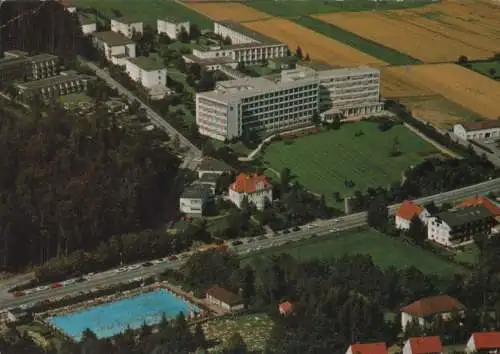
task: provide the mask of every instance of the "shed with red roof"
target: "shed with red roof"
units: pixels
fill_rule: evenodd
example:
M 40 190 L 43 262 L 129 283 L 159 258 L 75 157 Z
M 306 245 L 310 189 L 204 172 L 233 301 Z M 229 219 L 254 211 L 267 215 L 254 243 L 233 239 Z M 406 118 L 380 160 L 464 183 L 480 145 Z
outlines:
M 346 353 L 347 354 L 385 354 L 389 353 L 387 348 L 386 343 L 379 342 L 377 343 L 352 344 L 348 349 Z
M 412 337 L 408 339 L 404 345 L 403 350 L 403 354 L 441 354 L 443 351 L 443 347 L 440 338 L 437 336 L 430 336 L 428 337 Z
M 398 210 L 395 217 L 395 224 L 397 229 L 404 230 L 409 230 L 411 222 L 414 217 L 418 217 L 426 225 L 427 225 L 430 214 L 425 208 L 418 204 L 410 200 L 405 200 L 401 205 Z
M 477 332 L 473 333 L 468 341 L 465 349 L 466 353 L 474 353 L 482 351 L 486 351 L 490 353 L 500 353 L 500 332 Z

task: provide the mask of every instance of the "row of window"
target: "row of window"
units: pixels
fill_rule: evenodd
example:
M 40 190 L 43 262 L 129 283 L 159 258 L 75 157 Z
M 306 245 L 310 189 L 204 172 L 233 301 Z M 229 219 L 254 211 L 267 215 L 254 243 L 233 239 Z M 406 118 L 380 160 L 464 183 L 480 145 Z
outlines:
M 308 90 L 312 90 L 317 91 L 319 86 L 316 84 L 309 84 L 311 85 L 306 85 L 299 87 L 270 92 L 242 99 L 242 103 L 254 102 L 258 102 L 264 99 L 268 99 L 275 98 L 281 96 L 287 97 L 295 93 L 307 93 Z
M 294 95 L 292 99 L 292 96 L 284 97 L 280 99 L 267 100 L 263 100 L 257 103 L 245 104 L 241 106 L 242 111 L 251 110 L 266 110 L 278 108 L 282 108 L 286 106 L 299 106 L 303 104 L 312 103 L 317 103 L 319 99 L 317 95 L 309 95 L 309 97 L 305 96 Z

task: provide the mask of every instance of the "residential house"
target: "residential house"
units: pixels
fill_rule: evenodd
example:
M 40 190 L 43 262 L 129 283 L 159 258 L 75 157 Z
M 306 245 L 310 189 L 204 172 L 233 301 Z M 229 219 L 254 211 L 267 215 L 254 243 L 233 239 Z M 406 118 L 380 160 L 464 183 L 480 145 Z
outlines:
M 97 21 L 95 17 L 90 16 L 83 14 L 79 14 L 78 18 L 81 25 L 82 32 L 84 35 L 88 35 L 96 32 L 97 30 Z
M 190 22 L 185 20 L 177 19 L 170 17 L 163 19 L 157 19 L 157 30 L 158 34 L 165 34 L 172 39 L 176 39 L 183 29 L 184 29 L 189 36 L 190 32 Z
M 243 309 L 244 305 L 241 297 L 217 285 L 215 285 L 207 291 L 205 300 L 209 304 L 217 306 L 229 312 L 235 312 Z
M 405 343 L 403 349 L 403 354 L 439 354 L 443 353 L 443 347 L 440 338 L 437 336 L 431 336 L 429 337 L 413 337 L 408 339 Z
M 68 0 L 60 0 L 61 5 L 62 4 L 66 11 L 67 11 L 70 13 L 75 13 L 77 10 L 77 8 L 73 2 L 74 1 Z
M 4 310 L 0 312 L 0 324 L 6 324 L 14 322 L 18 319 L 16 317 L 11 311 L 7 310 Z
M 131 39 L 135 33 L 142 34 L 144 30 L 143 27 L 143 23 L 140 21 L 125 17 L 119 17 L 121 18 L 111 19 L 111 32 L 119 33 L 128 38 Z
M 424 225 L 427 225 L 430 214 L 425 208 L 414 202 L 410 200 L 405 200 L 401 205 L 398 210 L 395 217 L 395 225 L 397 229 L 404 230 L 409 230 L 411 222 L 413 218 L 417 217 L 421 220 Z
M 207 157 L 200 163 L 197 170 L 198 172 L 198 178 L 202 178 L 206 174 L 212 174 L 221 175 L 226 173 L 230 173 L 234 170 L 224 162 L 210 157 Z
M 145 88 L 150 91 L 150 96 L 152 96 L 151 92 L 159 93 L 159 96 L 151 97 L 155 99 L 162 99 L 168 92 L 166 85 L 167 85 L 167 69 L 163 64 L 158 62 L 153 59 L 146 57 L 138 57 L 136 58 L 129 58 L 125 60 L 125 70 L 131 79 L 141 84 Z
M 348 349 L 345 354 L 385 354 L 389 353 L 387 348 L 386 343 L 378 342 L 380 343 L 372 343 L 356 344 L 352 344 Z
M 450 318 L 451 314 L 456 312 L 456 313 L 464 315 L 465 306 L 456 299 L 447 295 L 438 295 L 420 299 L 400 309 L 401 313 L 401 326 L 403 331 L 405 331 L 408 324 L 416 321 L 421 327 L 425 327 L 431 325 L 436 316 L 441 316 L 441 318 L 446 319 Z
M 202 177 L 192 183 L 194 184 L 203 185 L 209 188 L 210 192 L 214 195 L 216 194 L 217 185 L 220 177 L 220 175 L 215 173 L 206 173 L 202 175 Z
M 465 352 L 468 353 L 485 353 L 494 354 L 500 353 L 500 332 L 477 332 L 472 334 L 466 345 Z
M 474 236 L 483 235 L 490 236 L 492 227 L 496 225 L 496 220 L 490 211 L 483 205 L 476 205 L 469 207 L 456 209 L 440 213 L 429 219 L 428 228 L 428 238 L 431 240 L 444 246 L 453 248 L 465 245 L 474 242 Z
M 108 31 L 104 32 L 97 32 L 93 34 L 93 42 L 95 47 L 102 51 L 107 59 L 111 61 L 116 65 L 125 65 L 125 59 L 130 58 L 136 58 L 136 46 L 135 42 L 119 33 Z
M 279 313 L 283 316 L 285 316 L 291 314 L 293 311 L 293 304 L 289 301 L 287 301 L 280 304 L 279 303 L 278 309 Z
M 500 137 L 500 121 L 496 120 L 485 120 L 483 121 L 457 124 L 453 126 L 453 133 L 459 138 L 463 140 L 483 140 L 492 139 Z
M 273 186 L 268 181 L 266 176 L 262 175 L 240 173 L 236 178 L 235 182 L 229 187 L 229 198 L 239 209 L 244 199 L 247 198 L 249 203 L 254 204 L 259 210 L 263 209 L 267 201 L 272 203 L 272 192 Z
M 204 214 L 206 206 L 211 196 L 210 189 L 203 185 L 191 185 L 181 194 L 179 202 L 179 207 L 181 212 L 187 215 L 195 217 L 202 217 Z
M 464 208 L 473 206 L 482 205 L 487 209 L 490 211 L 493 216 L 498 217 L 500 216 L 500 207 L 498 206 L 492 201 L 488 198 L 484 196 L 474 196 L 476 197 L 469 198 L 465 200 L 461 203 L 457 205 L 456 204 L 456 208 Z

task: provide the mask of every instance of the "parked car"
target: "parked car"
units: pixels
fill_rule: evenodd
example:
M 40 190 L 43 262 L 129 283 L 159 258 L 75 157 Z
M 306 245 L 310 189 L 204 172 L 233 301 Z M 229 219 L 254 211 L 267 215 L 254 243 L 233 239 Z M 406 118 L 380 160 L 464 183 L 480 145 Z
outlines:
M 266 240 L 268 238 L 266 236 L 262 235 L 263 236 L 259 236 L 257 239 L 257 240 L 262 241 L 262 240 Z
M 301 230 L 299 226 L 295 226 L 293 229 L 294 232 L 296 232 Z
M 286 228 L 283 232 L 283 234 L 288 234 L 291 232 L 287 229 Z
M 149 267 L 153 265 L 153 263 L 151 262 L 146 262 L 141 265 L 144 267 Z
M 178 257 L 174 255 L 172 255 L 166 258 L 168 259 L 166 260 L 170 261 L 174 261 L 178 260 Z
M 243 242 L 238 240 L 233 242 L 232 243 L 233 246 L 238 246 L 242 244 L 243 244 Z

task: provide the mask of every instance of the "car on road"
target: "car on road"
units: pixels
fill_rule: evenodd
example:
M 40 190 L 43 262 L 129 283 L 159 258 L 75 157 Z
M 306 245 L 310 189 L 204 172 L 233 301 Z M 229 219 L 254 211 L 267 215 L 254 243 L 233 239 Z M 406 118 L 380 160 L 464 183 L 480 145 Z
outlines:
M 247 243 L 251 243 L 255 242 L 255 239 L 251 238 L 250 238 Z
M 319 236 L 315 233 L 313 233 L 313 235 L 312 233 L 310 237 L 313 238 Z
M 262 241 L 267 239 L 267 237 L 263 235 L 261 237 L 260 235 L 257 239 L 257 240 Z
M 166 258 L 168 259 L 166 260 L 170 261 L 174 261 L 178 260 L 178 257 L 174 255 L 172 255 Z
M 290 230 L 286 229 L 283 231 L 283 234 L 289 234 L 290 232 Z
M 135 270 L 140 268 L 142 266 L 137 264 L 135 265 L 130 266 L 126 269 L 129 270 Z
M 243 242 L 238 240 L 233 242 L 232 243 L 233 246 L 238 246 L 243 244 Z
M 328 231 L 331 232 L 335 232 L 338 230 L 336 228 L 332 228 Z
M 153 265 L 153 263 L 151 262 L 146 262 L 141 265 L 144 267 L 149 267 Z
M 25 292 L 21 291 L 16 291 L 18 292 L 14 292 L 13 296 L 16 297 L 21 297 L 25 295 Z
M 334 222 L 337 223 L 341 220 L 338 219 L 334 219 Z
M 85 278 L 81 277 L 77 279 L 76 280 L 77 283 L 85 282 L 87 280 Z
M 165 259 L 156 259 L 158 260 L 153 260 L 152 263 L 155 264 L 160 264 L 165 261 L 163 260 Z
M 301 230 L 299 226 L 295 226 L 293 229 L 294 232 L 296 232 Z

